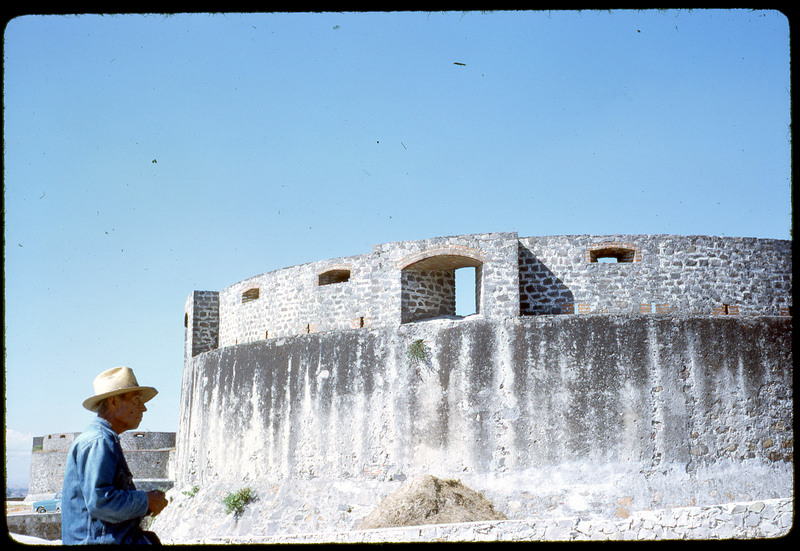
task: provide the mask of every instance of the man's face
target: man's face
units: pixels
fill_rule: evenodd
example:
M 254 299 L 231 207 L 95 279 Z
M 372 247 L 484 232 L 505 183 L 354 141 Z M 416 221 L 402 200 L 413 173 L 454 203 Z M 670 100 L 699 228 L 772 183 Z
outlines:
M 113 397 L 115 403 L 109 412 L 110 419 L 108 419 L 115 431 L 119 434 L 128 430 L 136 429 L 142 421 L 143 413 L 147 410 L 142 399 L 142 395 L 140 391 L 136 391 Z

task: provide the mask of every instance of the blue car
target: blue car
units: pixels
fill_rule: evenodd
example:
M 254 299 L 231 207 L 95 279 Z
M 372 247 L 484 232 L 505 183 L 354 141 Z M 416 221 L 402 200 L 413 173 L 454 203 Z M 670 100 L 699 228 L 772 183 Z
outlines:
M 56 493 L 54 498 L 47 499 L 34 502 L 32 506 L 34 511 L 38 513 L 55 512 L 61 512 L 62 491 Z

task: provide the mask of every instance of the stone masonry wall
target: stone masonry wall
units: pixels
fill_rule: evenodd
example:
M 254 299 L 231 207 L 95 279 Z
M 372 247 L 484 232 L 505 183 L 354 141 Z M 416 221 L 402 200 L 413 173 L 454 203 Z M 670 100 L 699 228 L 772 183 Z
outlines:
M 176 464 L 177 486 L 205 486 L 216 481 L 341 480 L 395 480 L 427 472 L 457 478 L 486 495 L 490 477 L 507 477 L 524 514 L 548 509 L 553 495 L 566 507 L 580 507 L 607 513 L 618 495 L 629 495 L 642 507 L 674 506 L 690 498 L 717 504 L 748 484 L 754 499 L 790 495 L 793 454 L 791 318 L 632 316 L 529 316 L 504 320 L 431 320 L 382 329 L 361 329 L 264 341 L 216 350 L 193 358 L 185 367 Z M 407 358 L 408 345 L 422 339 L 430 349 L 423 362 L 413 363 Z
M 434 238 L 429 240 L 391 243 L 375 246 L 371 254 L 330 259 L 276 270 L 246 279 L 218 292 L 218 311 L 213 313 L 215 292 L 195 292 L 186 302 L 185 322 L 197 335 L 187 330 L 186 351 L 193 356 L 214 347 L 213 322 L 209 319 L 216 315 L 218 319 L 218 348 L 308 333 L 346 330 L 351 328 L 394 325 L 428 316 L 455 314 L 454 269 L 467 266 L 475 267 L 478 281 L 476 291 L 480 312 L 488 318 L 519 315 L 518 250 L 516 235 L 507 233 Z
M 469 266 L 476 268 L 477 276 L 476 287 L 477 309 L 484 318 L 496 319 L 519 316 L 519 294 L 518 243 L 516 233 L 491 233 L 483 234 L 443 237 L 414 241 L 389 243 L 373 247 L 373 254 L 382 258 L 384 272 L 383 279 L 399 270 L 418 270 L 420 265 L 424 263 L 435 269 L 447 269 L 451 271 L 457 268 Z M 385 305 L 393 315 L 381 320 L 383 326 L 395 326 L 401 322 L 404 304 L 395 302 Z M 386 287 L 384 293 L 401 297 L 400 288 Z
M 219 293 L 211 291 L 195 291 L 187 299 L 185 307 L 184 323 L 185 327 L 185 358 L 189 358 L 206 351 L 217 348 L 219 344 Z
M 265 535 L 264 531 L 255 530 L 249 520 L 251 510 L 238 522 L 228 519 L 220 525 L 219 532 L 228 534 L 199 538 L 185 522 L 157 522 L 155 527 L 165 544 L 309 544 L 382 543 L 500 542 L 639 541 L 722 540 L 741 540 L 779 538 L 789 535 L 793 529 L 794 509 L 792 497 L 723 504 L 705 507 L 683 507 L 671 509 L 638 510 L 614 517 L 583 516 L 551 518 L 532 518 L 521 520 L 489 521 L 411 526 L 365 530 L 330 531 Z
M 645 313 L 771 315 L 788 315 L 792 304 L 792 258 L 790 241 L 731 237 L 656 235 L 624 235 L 598 236 L 580 235 L 521 238 L 519 252 L 521 314 L 526 315 L 576 313 Z M 617 253 L 621 251 L 631 252 L 627 262 L 605 263 L 592 260 L 593 253 L 602 250 Z
M 514 232 L 454 236 L 376 245 L 370 254 L 330 259 L 276 270 L 243 280 L 218 292 L 196 291 L 188 298 L 185 309 L 187 358 L 215 348 L 311 333 L 396 325 L 435 316 L 455 314 L 455 291 L 451 280 L 456 269 L 468 266 L 476 268 L 476 309 L 486 319 L 523 315 L 582 314 L 588 313 L 726 315 L 790 315 L 792 303 L 791 241 L 730 237 L 658 235 L 556 236 L 518 238 Z
M 215 292 L 195 293 L 186 304 L 187 335 L 175 470 L 178 488 L 200 487 L 210 492 L 248 482 L 260 487 L 329 481 L 336 495 L 344 482 L 392 484 L 423 472 L 460 479 L 518 517 L 613 514 L 623 497 L 645 509 L 670 508 L 683 504 L 712 505 L 739 500 L 793 496 L 792 278 L 790 241 L 700 236 L 642 235 L 519 237 L 514 233 L 491 233 L 374 245 L 370 254 L 326 260 L 264 273 Z M 315 490 L 307 507 L 316 512 L 298 519 L 295 491 L 274 502 L 274 514 L 252 518 L 252 527 L 274 535 L 289 527 L 342 528 L 349 517 L 338 507 L 323 511 Z M 475 267 L 477 316 L 452 317 L 450 278 L 457 268 Z M 195 318 L 208 320 L 208 331 L 192 324 Z M 409 355 L 412 342 L 426 353 Z
M 628 511 L 622 507 L 616 517 L 586 517 L 532 518 L 521 520 L 490 521 L 398 527 L 381 529 L 304 532 L 269 535 L 269 530 L 255 529 L 251 520 L 258 512 L 255 506 L 248 507 L 240 518 L 224 515 L 219 504 L 214 512 L 201 512 L 197 505 L 202 500 L 220 504 L 225 495 L 196 495 L 191 497 L 174 491 L 168 494 L 174 506 L 166 509 L 149 528 L 157 533 L 163 543 L 172 545 L 249 544 L 316 544 L 359 543 L 532 541 L 609 541 L 718 540 L 780 538 L 789 535 L 793 529 L 794 513 L 794 498 L 782 498 L 723 504 L 712 506 Z M 13 538 L 29 544 L 46 542 L 23 540 L 24 536 L 32 536 L 56 543 L 61 537 L 60 514 L 30 514 L 7 515 L 7 526 Z M 217 535 L 199 537 L 197 527 L 209 524 L 216 525 Z M 181 514 L 170 514 L 176 508 Z
M 67 451 L 75 439 L 80 433 L 53 433 L 41 437 L 41 450 L 46 452 L 53 451 Z M 36 448 L 37 442 L 37 438 L 34 441 L 34 449 Z
M 402 301 L 404 305 L 402 322 L 407 322 L 444 315 L 455 315 L 456 311 L 455 296 L 455 275 L 453 271 L 439 271 L 435 270 L 420 272 L 406 270 L 402 271 Z
M 312 333 L 319 331 L 343 330 L 351 328 L 353 323 L 368 323 L 370 317 L 368 293 L 371 272 L 369 255 L 362 255 L 346 258 L 334 259 L 285 268 L 253 277 L 223 289 L 220 293 L 220 347 L 228 346 L 292 335 Z M 325 273 L 348 273 L 346 281 L 326 283 Z M 249 291 L 257 298 L 245 299 L 245 295 Z
M 172 482 L 166 483 L 171 477 L 169 470 L 172 453 L 175 447 L 176 432 L 129 431 L 120 435 L 120 444 L 135 480 L 155 480 L 162 481 L 161 486 L 170 487 Z M 62 489 L 68 451 L 75 439 L 81 433 L 55 433 L 34 438 L 34 447 L 32 451 L 28 499 L 44 495 L 49 496 Z M 40 440 L 43 444 L 41 450 L 34 448 Z

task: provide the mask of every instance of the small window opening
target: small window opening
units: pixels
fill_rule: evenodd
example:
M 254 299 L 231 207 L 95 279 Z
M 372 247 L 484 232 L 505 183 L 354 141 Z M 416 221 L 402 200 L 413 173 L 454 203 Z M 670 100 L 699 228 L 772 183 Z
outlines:
M 269 339 L 269 331 L 265 331 L 265 339 Z
M 359 327 L 363 328 L 364 326 L 364 322 L 365 318 L 362 316 L 359 321 Z
M 241 300 L 242 304 L 250 302 L 259 299 L 259 289 L 258 287 L 246 290 L 242 295 L 242 299 Z
M 320 286 L 348 282 L 350 278 L 350 270 L 342 269 L 334 269 L 318 275 L 318 285 Z
M 184 319 L 184 327 L 187 328 L 188 328 L 188 314 L 185 314 Z
M 476 302 L 476 267 L 463 267 L 455 270 L 455 293 L 456 315 L 461 316 L 467 316 L 477 313 Z
M 145 434 L 143 433 L 135 433 L 132 435 L 136 438 L 141 438 L 145 436 Z
M 590 258 L 590 262 L 603 263 L 630 263 L 634 262 L 635 254 L 635 250 L 626 248 L 608 247 L 589 251 Z

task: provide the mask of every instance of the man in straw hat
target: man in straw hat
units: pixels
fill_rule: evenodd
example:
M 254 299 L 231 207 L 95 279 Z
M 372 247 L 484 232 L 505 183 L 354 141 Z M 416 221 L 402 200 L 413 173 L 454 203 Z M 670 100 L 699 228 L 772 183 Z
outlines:
M 160 543 L 154 533 L 143 531 L 140 527 L 141 519 L 149 513 L 157 514 L 168 504 L 164 493 L 159 491 L 137 492 L 120 444 L 119 435 L 128 430 L 137 429 L 147 408 L 143 405 L 157 394 L 156 388 L 139 386 L 132 370 L 127 367 L 116 367 L 99 374 L 94 381 L 94 395 L 83 401 L 83 407 L 97 413 L 97 417 L 73 443 L 68 454 L 62 496 L 62 544 L 91 544 Z

